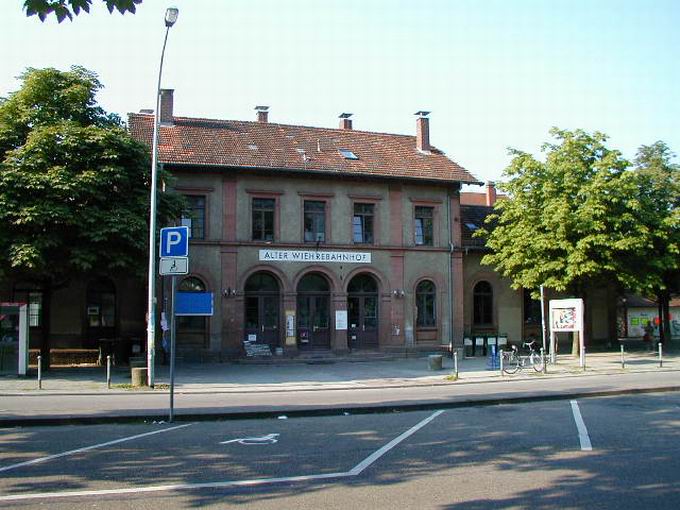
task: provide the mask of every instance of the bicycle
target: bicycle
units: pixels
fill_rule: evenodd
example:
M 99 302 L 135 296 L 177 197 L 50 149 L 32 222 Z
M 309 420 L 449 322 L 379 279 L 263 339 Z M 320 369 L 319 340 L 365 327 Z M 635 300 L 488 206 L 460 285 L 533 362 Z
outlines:
M 529 349 L 529 354 L 526 356 L 520 356 L 517 346 L 512 345 L 512 350 L 502 352 L 503 360 L 503 372 L 510 374 L 514 374 L 519 370 L 525 368 L 528 364 L 533 367 L 536 372 L 542 372 L 544 367 L 543 360 L 540 354 L 534 348 L 535 340 L 530 342 L 523 342 L 522 347 L 525 347 Z

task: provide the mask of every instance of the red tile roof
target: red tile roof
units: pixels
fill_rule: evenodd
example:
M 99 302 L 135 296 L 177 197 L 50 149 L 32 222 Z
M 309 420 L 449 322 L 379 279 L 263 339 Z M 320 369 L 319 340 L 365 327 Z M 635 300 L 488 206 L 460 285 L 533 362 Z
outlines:
M 332 172 L 366 176 L 397 177 L 449 182 L 478 183 L 477 179 L 461 166 L 446 157 L 442 152 L 433 147 L 430 153 L 422 153 L 417 150 L 415 136 L 389 134 L 352 130 L 309 127 L 269 123 L 174 117 L 174 125 L 163 125 L 160 130 L 159 163 L 277 169 L 327 173 Z M 151 145 L 154 116 L 149 114 L 129 114 L 129 129 L 135 139 Z M 348 149 L 358 156 L 357 160 L 346 159 L 339 153 L 339 149 Z

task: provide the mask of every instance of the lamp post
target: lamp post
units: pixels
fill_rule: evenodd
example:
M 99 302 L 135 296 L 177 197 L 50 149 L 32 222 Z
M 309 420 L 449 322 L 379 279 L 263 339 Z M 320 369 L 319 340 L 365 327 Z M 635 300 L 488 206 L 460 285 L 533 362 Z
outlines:
M 156 297 L 155 293 L 156 253 L 156 241 L 155 237 L 157 209 L 157 167 L 159 126 L 160 92 L 164 56 L 169 30 L 176 22 L 179 10 L 174 7 L 166 8 L 165 19 L 166 30 L 161 55 L 156 93 L 156 107 L 154 111 L 154 125 L 152 145 L 151 192 L 149 231 L 149 258 L 148 283 L 147 330 L 147 380 L 150 387 L 154 387 L 155 330 L 156 322 Z

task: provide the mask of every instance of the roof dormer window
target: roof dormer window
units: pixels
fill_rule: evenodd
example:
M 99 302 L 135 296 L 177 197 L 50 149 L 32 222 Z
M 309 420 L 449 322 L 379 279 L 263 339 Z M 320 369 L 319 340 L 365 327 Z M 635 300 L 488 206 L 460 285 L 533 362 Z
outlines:
M 357 160 L 360 158 L 350 150 L 346 149 L 339 149 L 339 153 L 346 159 L 353 160 Z

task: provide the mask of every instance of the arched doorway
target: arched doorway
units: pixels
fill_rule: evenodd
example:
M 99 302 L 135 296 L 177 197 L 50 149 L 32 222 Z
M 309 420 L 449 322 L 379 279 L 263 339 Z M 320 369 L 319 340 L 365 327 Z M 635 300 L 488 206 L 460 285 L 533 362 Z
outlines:
M 176 316 L 177 330 L 177 348 L 190 353 L 199 351 L 207 346 L 208 334 L 208 317 L 202 316 Z M 179 283 L 177 290 L 179 292 L 206 292 L 207 288 L 203 281 L 197 277 L 193 276 L 188 276 Z
M 350 348 L 372 348 L 378 346 L 378 284 L 372 276 L 366 273 L 362 273 L 352 278 L 348 286 L 348 316 L 349 320 L 348 331 L 348 344 Z
M 246 338 L 250 338 L 254 335 L 257 343 L 267 343 L 273 348 L 279 347 L 280 342 L 279 327 L 279 308 L 280 294 L 278 281 L 271 274 L 264 272 L 258 272 L 249 277 L 245 285 L 245 332 Z
M 300 349 L 330 349 L 330 287 L 327 279 L 319 273 L 310 273 L 302 278 L 298 284 L 297 289 L 298 344 Z

